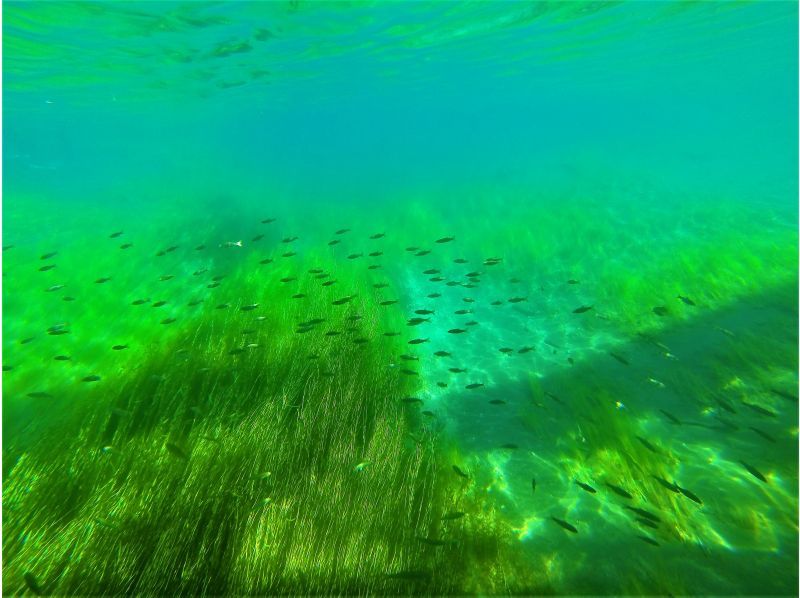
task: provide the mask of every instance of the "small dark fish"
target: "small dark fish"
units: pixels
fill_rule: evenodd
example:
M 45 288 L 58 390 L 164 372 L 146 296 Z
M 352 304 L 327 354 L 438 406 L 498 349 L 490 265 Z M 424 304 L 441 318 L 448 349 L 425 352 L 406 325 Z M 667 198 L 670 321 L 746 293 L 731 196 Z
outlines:
M 507 402 L 503 400 L 498 399 L 494 399 L 490 401 L 489 400 L 489 404 L 496 405 L 503 405 L 507 404 Z
M 714 400 L 724 409 L 730 413 L 735 414 L 737 413 L 730 402 L 723 398 L 718 396 L 714 396 Z
M 39 268 L 38 270 L 44 272 L 44 271 L 48 271 L 56 267 L 55 264 L 49 264 L 51 265 L 46 265 Z
M 418 339 L 413 339 L 407 342 L 410 344 L 415 345 L 424 343 L 429 342 L 429 338 L 416 338 Z
M 63 284 L 58 284 L 49 287 L 44 291 L 47 292 L 54 292 L 63 289 L 65 285 Z
M 341 235 L 351 231 L 351 229 L 347 228 L 343 228 L 345 229 L 340 229 L 335 232 L 334 234 L 339 235 Z
M 414 252 L 418 250 L 419 248 L 415 246 L 410 246 L 405 248 L 405 250 L 409 252 Z
M 448 237 L 444 237 L 437 240 L 435 242 L 440 244 L 445 243 L 447 243 L 452 241 L 456 238 L 454 236 L 450 236 Z
M 579 284 L 579 281 L 573 279 L 569 279 L 567 282 L 567 284 L 573 285 L 575 284 Z
M 330 274 L 326 273 L 320 273 L 314 276 L 315 279 L 322 279 L 329 278 L 330 276 Z
M 112 350 L 118 351 L 127 349 L 130 346 L 126 345 L 114 345 L 113 347 L 112 345 Z
M 380 269 L 383 267 L 379 264 L 373 264 L 369 266 L 368 265 L 368 270 L 375 270 Z
M 484 386 L 484 384 L 482 383 L 473 383 L 466 385 L 465 389 L 476 389 Z
M 5 245 L 2 247 L 2 251 L 3 251 L 9 250 L 15 247 L 15 245 Z
M 651 443 L 646 439 L 642 437 L 637 435 L 636 437 L 647 449 L 656 454 L 659 454 L 660 451 Z
M 385 331 L 384 336 L 389 337 L 393 337 L 398 336 L 401 334 L 398 332 L 386 332 Z
M 420 310 L 415 310 L 415 313 L 419 315 L 431 315 L 435 313 L 435 311 L 434 310 L 422 309 L 418 309 Z
M 271 258 L 266 258 L 262 260 L 259 263 L 263 265 L 273 262 L 273 259 Z
M 329 280 L 324 282 L 323 282 L 321 286 L 327 287 L 335 284 L 339 281 L 335 280 Z
M 509 304 L 510 303 L 517 303 L 527 301 L 527 297 L 513 297 L 508 299 Z
M 430 253 L 430 250 L 421 250 L 417 252 L 416 251 L 415 256 L 424 256 Z
M 609 355 L 621 363 L 627 366 L 631 365 L 630 364 L 625 358 L 617 354 L 612 352 L 608 352 Z
M 777 415 L 776 413 L 762 407 L 756 404 L 746 402 L 742 400 L 742 404 L 758 414 L 770 417 L 776 417 Z
M 172 252 L 176 250 L 179 247 L 175 246 L 170 246 L 164 250 L 166 254 L 167 253 Z
M 223 303 L 216 306 L 216 309 L 226 309 L 231 306 L 230 305 L 229 303 Z
M 571 524 L 561 519 L 556 518 L 551 516 L 551 519 L 563 528 L 573 533 L 578 533 L 578 530 Z
M 451 356 L 451 353 L 444 351 L 437 351 L 433 354 L 436 356 L 441 357 L 447 357 Z
M 445 280 L 446 279 L 440 276 L 436 276 L 429 279 L 429 281 L 434 282 L 441 282 Z
M 739 462 L 746 468 L 749 473 L 764 483 L 769 483 L 766 477 L 754 467 L 743 461 Z
M 448 281 L 445 285 L 451 287 L 460 286 L 462 283 L 458 281 Z
M 438 387 L 443 388 L 447 388 L 448 386 L 448 384 L 440 381 L 436 383 Z
M 675 493 L 681 493 L 681 489 L 677 484 L 671 483 L 664 479 L 658 476 L 652 475 L 653 478 L 661 485 L 667 489 Z
M 535 347 L 532 347 L 526 346 L 521 348 L 517 351 L 519 354 L 523 354 L 527 353 L 531 351 L 535 351 Z
M 584 313 L 592 309 L 594 307 L 592 306 L 582 306 L 575 309 L 574 309 L 572 313 L 579 314 Z
M 358 253 L 356 254 L 351 254 L 347 256 L 348 257 L 346 258 L 351 260 L 359 258 L 363 256 L 363 253 Z
M 660 546 L 660 544 L 651 538 L 647 537 L 648 536 L 637 535 L 636 537 L 645 542 L 654 546 Z
M 370 253 L 369 252 L 369 257 L 377 257 L 383 255 L 383 252 L 379 251 L 375 251 Z
M 596 494 L 596 489 L 589 485 L 585 483 L 575 480 L 574 483 L 586 491 L 592 494 Z
M 415 397 L 406 397 L 400 400 L 403 402 L 409 404 L 419 404 L 423 403 L 423 400 Z
M 281 278 L 280 281 L 282 283 L 286 283 L 297 280 L 297 278 L 295 277 L 283 277 L 285 278 Z
M 168 302 L 164 300 L 160 300 L 152 304 L 152 307 L 157 308 L 166 305 Z
M 456 367 L 452 368 L 449 368 L 449 371 L 453 373 L 464 373 L 468 370 L 460 368 L 454 368 Z
M 291 257 L 296 255 L 296 252 L 289 251 L 291 252 L 282 253 L 282 257 L 287 258 Z
M 532 493 L 536 494 L 535 493 L 537 484 L 535 478 L 533 478 L 531 479 L 531 483 Z
M 52 398 L 52 396 L 54 396 L 49 393 L 42 391 L 33 391 L 35 392 L 27 393 L 27 396 L 36 399 Z
M 107 282 L 112 279 L 110 278 L 112 277 L 103 277 L 96 279 L 94 282 L 97 284 L 102 284 Z
M 405 375 L 414 376 L 418 376 L 418 372 L 408 369 L 402 369 L 399 371 Z
M 183 449 L 177 445 L 171 442 L 166 442 L 165 447 L 169 453 L 179 459 L 184 461 L 188 461 L 189 457 Z
M 455 473 L 459 476 L 463 478 L 469 478 L 469 475 L 456 465 L 453 465 L 452 467 Z
M 500 348 L 499 351 L 500 352 L 507 355 L 514 353 L 514 349 L 513 348 L 503 347 L 504 348 Z
M 430 318 L 426 318 L 416 317 L 417 318 L 412 318 L 407 321 L 407 326 L 416 326 L 426 322 L 430 322 Z
M 439 539 L 429 538 L 418 536 L 416 539 L 426 544 L 431 546 L 440 547 L 450 545 L 454 542 Z
M 501 449 L 512 450 L 516 450 L 520 447 L 516 444 L 512 443 L 507 443 L 505 444 L 500 446 Z
M 292 236 L 283 238 L 281 242 L 284 243 L 289 243 L 293 242 L 299 238 L 297 236 L 291 237 Z
M 460 309 L 462 310 L 457 310 L 453 313 L 456 315 L 466 315 L 472 313 L 472 310 L 468 309 Z
M 66 296 L 61 299 L 64 301 L 74 301 L 75 299 L 75 298 L 70 296 Z
M 54 360 L 59 361 L 67 361 L 71 360 L 71 357 L 70 356 L 62 355 L 58 355 L 54 357 Z
M 170 324 L 175 322 L 176 320 L 176 318 L 174 318 L 170 317 L 163 320 L 160 323 L 164 325 Z
M 386 306 L 398 303 L 398 301 L 396 300 L 387 300 L 379 303 L 379 305 L 384 306 Z
M 438 274 L 441 272 L 439 269 L 430 269 L 423 271 L 423 274 L 427 275 L 431 275 Z
M 240 307 L 240 311 L 246 312 L 256 310 L 259 306 L 259 304 L 256 303 L 252 304 L 244 305 Z
M 797 395 L 779 389 L 771 388 L 770 391 L 780 397 L 796 403 L 799 401 Z
M 461 334 L 467 332 L 467 331 L 468 330 L 455 328 L 453 329 L 448 330 L 448 333 L 453 334 Z
M 22 345 L 28 344 L 34 340 L 34 337 L 29 337 L 27 338 L 22 339 L 18 342 Z
M 298 299 L 305 298 L 306 296 L 305 294 L 299 293 L 291 296 L 294 299 Z
M 429 298 L 437 298 L 441 297 L 441 294 L 439 293 L 432 293 L 426 296 Z
M 464 512 L 450 512 L 445 514 L 442 518 L 442 520 L 448 521 L 452 520 L 456 520 L 464 517 L 467 514 Z
M 203 244 L 201 244 L 193 248 L 197 251 L 201 251 L 205 249 L 207 247 Z
M 257 242 L 263 239 L 264 237 L 264 235 L 263 234 L 259 234 L 252 238 L 252 242 Z
M 766 440 L 772 443 L 775 443 L 775 439 L 771 436 L 765 432 L 757 428 L 751 426 L 751 427 L 748 428 L 750 429 Z
M 71 332 L 68 330 L 63 328 L 59 328 L 57 329 L 52 329 L 48 331 L 48 335 L 54 335 L 52 336 L 69 334 Z
M 380 289 L 385 288 L 389 286 L 388 283 L 378 283 L 371 285 L 376 289 Z
M 676 425 L 681 425 L 682 422 L 676 417 L 670 413 L 662 409 L 658 410 L 667 417 L 671 422 L 672 423 Z
M 385 233 L 377 233 L 372 235 L 368 238 L 373 239 L 377 239 L 381 238 L 385 236 Z
M 636 520 L 639 524 L 655 529 L 658 529 L 658 525 L 657 523 L 647 519 L 641 517 L 637 517 Z
M 57 255 L 59 253 L 57 252 L 50 252 L 40 256 L 40 260 L 46 260 L 51 258 Z
M 453 262 L 457 264 L 463 264 L 468 263 L 468 260 L 462 258 L 458 258 L 453 260 Z
M 608 483 L 604 484 L 611 489 L 615 493 L 627 499 L 631 499 L 634 497 L 625 490 L 618 486 Z
M 201 304 L 205 300 L 200 299 L 196 299 L 189 302 L 187 305 L 191 307 L 196 306 Z
M 681 494 L 682 494 L 691 500 L 701 505 L 703 504 L 701 499 L 696 495 L 687 489 L 681 487 L 675 484 Z
M 660 523 L 660 519 L 655 515 L 645 510 L 636 507 L 626 506 L 623 507 L 635 513 L 644 518 L 656 523 Z
M 333 330 L 326 332 L 325 335 L 326 336 L 330 337 L 339 335 L 341 332 Z
M 261 220 L 262 225 L 263 224 L 268 224 L 273 222 L 277 219 L 270 217 L 272 218 L 268 218 Z
M 336 239 L 329 241 L 328 244 L 329 246 L 333 246 L 340 243 L 340 240 Z
M 652 307 L 652 312 L 657 315 L 661 317 L 668 316 L 669 314 L 669 310 L 664 306 L 657 306 L 653 308 Z
M 164 275 L 160 276 L 160 281 L 167 281 L 175 277 L 174 276 L 174 275 L 169 274 L 171 275 Z
M 498 306 L 503 305 L 503 301 L 499 300 L 498 300 L 491 302 L 490 305 L 494 306 Z
M 81 381 L 84 382 L 95 382 L 101 380 L 100 376 L 96 375 L 89 375 L 84 377 Z
M 696 306 L 696 304 L 689 298 L 684 296 L 678 295 L 677 298 L 683 302 L 685 304 L 691 306 Z
M 475 301 L 475 299 L 469 297 L 466 297 L 462 298 L 462 301 L 468 303 L 474 303 Z

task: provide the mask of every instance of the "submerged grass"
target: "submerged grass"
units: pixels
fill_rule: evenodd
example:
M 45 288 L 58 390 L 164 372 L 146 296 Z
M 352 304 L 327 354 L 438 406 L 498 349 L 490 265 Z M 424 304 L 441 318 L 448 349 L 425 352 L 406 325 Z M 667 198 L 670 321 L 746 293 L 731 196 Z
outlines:
M 506 548 L 497 535 L 492 518 L 468 501 L 435 450 L 442 441 L 401 398 L 414 393 L 419 379 L 390 367 L 402 345 L 375 341 L 393 316 L 361 292 L 365 281 L 339 275 L 339 285 L 355 296 L 351 303 L 335 307 L 328 296 L 312 292 L 300 302 L 288 298 L 278 279 L 287 274 L 280 268 L 253 276 L 247 266 L 224 283 L 240 297 L 257 297 L 271 309 L 240 311 L 249 299 L 219 309 L 210 301 L 158 346 L 139 353 L 136 371 L 107 376 L 93 386 L 66 387 L 49 405 L 49 413 L 34 420 L 4 448 L 7 467 L 4 488 L 4 592 L 39 589 L 57 595 L 140 593 L 166 595 L 230 594 L 375 593 L 497 591 L 503 572 L 487 575 L 476 561 L 496 561 Z M 469 513 L 459 520 L 442 520 L 445 511 L 457 509 Z M 297 328 L 312 315 L 322 322 Z M 342 332 L 328 337 L 324 330 Z

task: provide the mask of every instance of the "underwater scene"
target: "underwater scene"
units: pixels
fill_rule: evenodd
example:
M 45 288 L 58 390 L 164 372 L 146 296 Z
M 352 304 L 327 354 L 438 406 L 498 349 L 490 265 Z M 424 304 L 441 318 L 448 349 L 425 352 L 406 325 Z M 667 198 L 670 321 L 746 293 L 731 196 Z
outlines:
M 2 589 L 4 595 L 108 596 L 413 595 L 798 595 L 798 4 L 794 2 L 291 2 L 3 2 L 2 401 Z

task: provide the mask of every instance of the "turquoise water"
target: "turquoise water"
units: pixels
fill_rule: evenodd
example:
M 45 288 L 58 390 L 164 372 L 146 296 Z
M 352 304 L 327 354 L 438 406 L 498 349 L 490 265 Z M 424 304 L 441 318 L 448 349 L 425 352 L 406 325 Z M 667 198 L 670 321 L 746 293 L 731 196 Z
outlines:
M 3 590 L 10 593 L 81 594 L 702 594 L 794 595 L 798 582 L 797 307 L 798 11 L 790 2 L 290 2 L 5 2 L 3 9 L 3 309 Z

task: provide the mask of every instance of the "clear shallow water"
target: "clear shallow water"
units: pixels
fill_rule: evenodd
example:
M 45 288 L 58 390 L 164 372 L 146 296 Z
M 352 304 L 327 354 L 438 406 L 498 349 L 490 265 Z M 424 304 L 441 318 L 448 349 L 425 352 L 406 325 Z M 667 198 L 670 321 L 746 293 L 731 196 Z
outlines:
M 3 391 L 4 590 L 65 594 L 146 592 L 166 594 L 387 593 L 791 594 L 797 586 L 797 8 L 790 3 L 522 3 L 300 4 L 6 3 L 4 13 Z

